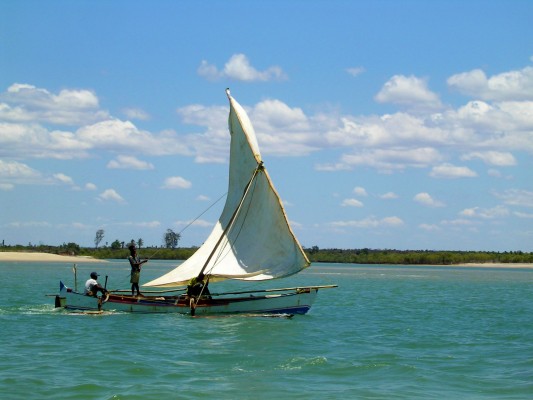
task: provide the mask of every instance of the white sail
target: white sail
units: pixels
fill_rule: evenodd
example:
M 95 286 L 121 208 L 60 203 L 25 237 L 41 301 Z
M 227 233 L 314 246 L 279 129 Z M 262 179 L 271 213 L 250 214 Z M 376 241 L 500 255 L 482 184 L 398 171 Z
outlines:
M 185 283 L 201 271 L 210 276 L 211 281 L 223 279 L 263 280 L 278 278 L 294 274 L 307 267 L 310 263 L 290 227 L 281 201 L 263 164 L 254 130 L 245 111 L 231 96 L 228 89 L 227 93 L 230 104 L 229 127 L 231 138 L 228 194 L 222 214 L 208 238 L 200 248 L 185 262 L 170 272 L 144 285 L 161 287 L 174 286 Z

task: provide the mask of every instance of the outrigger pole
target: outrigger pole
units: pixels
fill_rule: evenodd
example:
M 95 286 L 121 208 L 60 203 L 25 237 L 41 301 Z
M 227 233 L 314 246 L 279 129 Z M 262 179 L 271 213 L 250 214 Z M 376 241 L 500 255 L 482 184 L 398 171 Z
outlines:
M 320 285 L 318 286 L 309 286 L 295 287 L 285 288 L 265 289 L 255 290 L 243 291 L 233 292 L 215 293 L 211 293 L 212 296 L 228 295 L 241 294 L 259 293 L 268 292 L 272 292 L 289 291 L 293 290 L 295 291 L 307 289 L 324 289 L 335 288 L 339 285 Z

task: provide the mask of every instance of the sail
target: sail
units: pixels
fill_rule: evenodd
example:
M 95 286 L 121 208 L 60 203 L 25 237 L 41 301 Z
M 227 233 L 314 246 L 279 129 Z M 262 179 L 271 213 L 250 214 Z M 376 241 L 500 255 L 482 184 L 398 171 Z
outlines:
M 223 211 L 207 240 L 189 259 L 170 272 L 144 285 L 161 287 L 174 286 L 185 283 L 202 272 L 210 277 L 211 281 L 225 279 L 262 280 L 278 278 L 292 275 L 309 266 L 309 261 L 290 227 L 283 205 L 263 164 L 254 130 L 245 111 L 231 96 L 227 89 L 230 106 L 229 127 L 231 137 L 228 193 Z

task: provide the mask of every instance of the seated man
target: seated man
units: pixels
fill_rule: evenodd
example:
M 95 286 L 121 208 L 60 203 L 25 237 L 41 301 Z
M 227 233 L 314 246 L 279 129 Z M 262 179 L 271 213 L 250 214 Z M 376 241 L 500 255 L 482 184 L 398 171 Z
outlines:
M 200 273 L 198 276 L 191 279 L 187 287 L 187 295 L 191 297 L 197 297 L 199 296 L 211 298 L 210 293 L 208 287 L 208 282 L 204 283 L 204 279 L 205 277 L 203 273 Z
M 108 291 L 98 283 L 97 279 L 99 275 L 95 272 L 91 272 L 90 277 L 91 278 L 87 280 L 85 284 L 85 290 L 84 294 L 90 296 L 94 296 L 96 297 L 98 292 L 100 291 L 103 295 Z

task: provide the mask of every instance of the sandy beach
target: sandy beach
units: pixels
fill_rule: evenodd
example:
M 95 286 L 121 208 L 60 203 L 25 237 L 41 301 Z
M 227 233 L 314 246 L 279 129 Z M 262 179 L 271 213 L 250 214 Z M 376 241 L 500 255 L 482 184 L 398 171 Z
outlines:
M 53 254 L 37 252 L 0 252 L 0 262 L 5 261 L 37 262 L 59 262 L 82 263 L 93 263 L 97 262 L 102 263 L 107 261 L 84 256 L 70 256 Z

